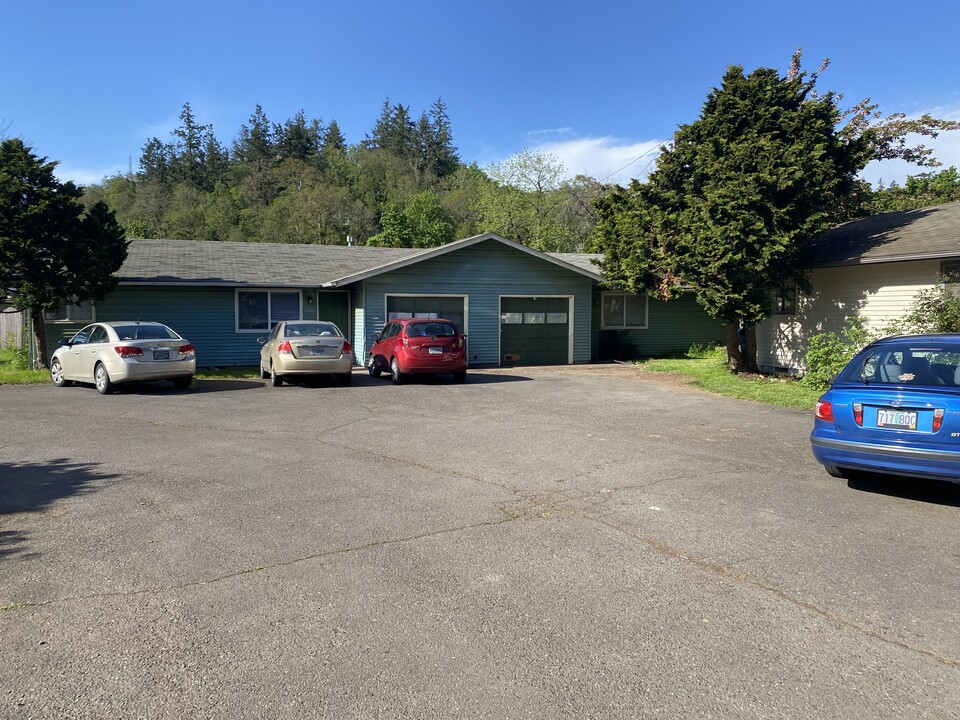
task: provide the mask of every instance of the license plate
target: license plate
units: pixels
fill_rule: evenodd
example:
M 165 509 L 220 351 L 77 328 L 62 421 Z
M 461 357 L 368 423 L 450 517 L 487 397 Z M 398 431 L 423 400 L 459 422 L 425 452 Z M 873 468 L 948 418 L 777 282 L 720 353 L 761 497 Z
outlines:
M 916 430 L 917 428 L 917 412 L 913 411 L 885 410 L 878 410 L 877 427 Z
M 310 355 L 324 355 L 326 350 L 325 348 L 321 347 L 314 347 L 310 348 Z
M 170 357 L 168 349 L 161 351 L 154 351 L 154 360 L 168 360 Z
M 441 355 L 443 352 L 443 348 L 439 347 L 429 347 L 428 350 L 428 354 L 433 355 Z

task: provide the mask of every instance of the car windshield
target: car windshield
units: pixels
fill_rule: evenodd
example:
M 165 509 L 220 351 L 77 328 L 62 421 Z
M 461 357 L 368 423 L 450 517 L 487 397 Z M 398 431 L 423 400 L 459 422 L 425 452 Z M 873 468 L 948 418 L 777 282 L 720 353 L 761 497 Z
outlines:
M 960 343 L 905 342 L 887 343 L 866 349 L 851 362 L 840 376 L 839 381 L 847 383 L 886 384 L 938 387 L 960 387 Z
M 287 325 L 284 332 L 284 337 L 290 338 L 295 337 L 318 336 L 341 336 L 338 330 L 333 324 L 321 323 L 313 323 L 309 324 Z
M 137 340 L 178 339 L 178 336 L 165 326 L 157 325 L 143 325 L 136 324 L 132 325 L 115 326 L 114 329 L 120 340 Z
M 457 330 L 454 325 L 447 323 L 441 323 L 431 322 L 429 323 L 411 323 L 407 328 L 407 334 L 411 337 L 431 337 L 435 336 L 448 337 L 456 336 Z

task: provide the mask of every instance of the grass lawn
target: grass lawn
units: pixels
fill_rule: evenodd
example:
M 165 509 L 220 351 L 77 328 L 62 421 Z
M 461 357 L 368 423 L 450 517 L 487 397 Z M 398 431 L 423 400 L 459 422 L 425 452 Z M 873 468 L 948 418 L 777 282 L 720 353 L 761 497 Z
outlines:
M 692 350 L 682 357 L 642 360 L 638 364 L 648 373 L 666 373 L 690 378 L 693 385 L 715 394 L 811 411 L 824 390 L 811 388 L 794 379 L 763 375 L 734 375 L 728 371 L 726 363 L 726 351 L 723 347 L 705 351 Z

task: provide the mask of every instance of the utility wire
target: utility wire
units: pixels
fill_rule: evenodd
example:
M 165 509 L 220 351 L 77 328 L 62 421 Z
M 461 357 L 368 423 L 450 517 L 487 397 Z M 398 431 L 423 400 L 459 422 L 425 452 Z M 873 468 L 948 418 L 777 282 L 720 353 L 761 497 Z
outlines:
M 663 148 L 663 144 L 652 147 L 620 168 L 610 173 L 600 180 L 603 182 L 634 164 L 647 155 L 654 151 L 658 151 Z M 654 158 L 644 167 L 644 171 L 652 163 L 655 158 Z

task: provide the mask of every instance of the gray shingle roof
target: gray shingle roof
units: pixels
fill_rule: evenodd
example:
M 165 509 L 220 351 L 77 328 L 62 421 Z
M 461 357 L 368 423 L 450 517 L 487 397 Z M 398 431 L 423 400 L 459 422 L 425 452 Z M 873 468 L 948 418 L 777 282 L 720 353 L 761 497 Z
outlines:
M 181 240 L 145 239 L 131 241 L 126 259 L 118 274 L 121 283 L 223 285 L 255 285 L 277 287 L 319 286 L 326 282 L 410 257 L 424 251 L 417 249 L 404 249 L 323 245 L 302 245 L 267 243 L 241 243 Z
M 131 240 L 126 260 L 117 275 L 122 284 L 155 284 L 285 287 L 316 287 L 354 281 L 424 259 L 487 240 L 498 241 L 564 266 L 575 272 L 599 277 L 599 268 L 588 260 L 593 256 L 568 253 L 543 254 L 492 234 L 468 238 L 436 248 L 421 249 L 356 246 L 277 244 L 151 239 Z
M 812 266 L 859 264 L 960 256 L 960 202 L 916 210 L 881 214 L 844 223 L 833 228 L 806 245 L 806 253 Z

